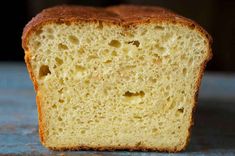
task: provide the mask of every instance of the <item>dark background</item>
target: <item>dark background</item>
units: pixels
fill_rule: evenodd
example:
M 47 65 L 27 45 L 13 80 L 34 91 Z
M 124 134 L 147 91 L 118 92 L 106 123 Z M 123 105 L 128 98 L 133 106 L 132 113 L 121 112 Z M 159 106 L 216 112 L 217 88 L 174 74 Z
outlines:
M 43 9 L 52 6 L 62 4 L 74 4 L 94 6 L 105 6 L 121 4 L 132 4 L 155 5 L 159 5 L 170 9 L 186 17 L 193 19 L 206 29 L 210 33 L 213 38 L 213 58 L 207 66 L 207 70 L 219 71 L 228 72 L 235 72 L 235 0 L 197 0 L 193 1 L 189 0 L 142 0 L 81 0 L 78 1 L 74 0 L 21 0 L 13 1 L 9 0 L 7 1 L 1 2 L 0 19 L 2 21 L 0 25 L 1 37 L 1 44 L 0 61 L 23 61 L 24 52 L 21 46 L 21 39 L 22 31 L 24 26 L 29 20 Z

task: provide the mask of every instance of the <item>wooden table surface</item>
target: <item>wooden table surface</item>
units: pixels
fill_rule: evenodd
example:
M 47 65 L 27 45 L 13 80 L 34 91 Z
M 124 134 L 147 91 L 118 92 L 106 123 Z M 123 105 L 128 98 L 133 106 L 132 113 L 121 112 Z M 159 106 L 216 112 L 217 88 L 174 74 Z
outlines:
M 79 151 L 70 152 L 72 151 L 60 152 L 50 151 L 43 147 L 39 141 L 38 134 L 38 130 L 37 113 L 35 101 L 35 95 L 32 84 L 25 67 L 24 63 L 0 63 L 0 155 L 14 154 L 15 155 L 119 155 L 123 156 L 130 155 L 138 156 L 159 155 L 174 155 L 174 154 L 151 152 L 129 152 L 125 151 L 113 152 Z M 235 74 L 230 74 L 228 75 L 216 73 L 206 73 L 203 80 L 199 96 L 199 103 L 196 111 L 195 122 L 190 143 L 186 150 L 182 153 L 178 153 L 175 155 L 235 155 Z

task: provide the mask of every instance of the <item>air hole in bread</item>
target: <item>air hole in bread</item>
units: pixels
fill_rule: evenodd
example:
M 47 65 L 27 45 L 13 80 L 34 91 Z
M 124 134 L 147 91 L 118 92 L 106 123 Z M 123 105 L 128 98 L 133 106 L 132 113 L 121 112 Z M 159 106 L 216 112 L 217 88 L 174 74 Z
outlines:
M 152 83 L 156 83 L 157 81 L 157 79 L 155 78 L 151 78 L 149 79 Z
M 163 122 L 159 122 L 158 125 L 161 126 L 163 125 Z
M 166 97 L 170 96 L 169 95 L 169 92 L 167 90 L 165 93 L 164 91 L 164 96 Z M 168 99 L 169 98 L 167 98 L 167 99 Z
M 64 85 L 64 81 L 61 77 L 61 79 L 59 79 L 59 83 L 62 85 Z M 63 89 L 63 88 L 62 87 L 62 89 Z
M 62 88 L 58 90 L 58 92 L 60 95 L 63 91 L 63 88 Z
M 36 31 L 35 34 L 38 35 L 42 34 L 43 31 L 40 29 Z
M 112 62 L 112 60 L 107 60 L 103 63 L 108 64 Z
M 53 104 L 52 107 L 54 109 L 58 108 L 57 107 L 56 104 Z
M 184 76 L 187 74 L 187 69 L 185 68 L 184 67 L 182 72 Z
M 144 29 L 143 31 L 142 29 L 141 35 L 145 35 L 147 32 L 148 31 Z
M 179 43 L 181 47 L 182 46 L 184 45 L 184 41 L 183 41 Z
M 104 49 L 104 50 L 100 52 L 100 55 L 105 56 L 109 55 L 109 50 L 108 49 Z
M 57 57 L 55 58 L 56 62 L 59 66 L 63 64 L 63 60 Z
M 91 38 L 87 38 L 86 41 L 88 45 L 91 44 L 92 41 Z
M 99 21 L 98 24 L 97 28 L 99 29 L 103 29 L 103 25 L 102 22 Z
M 135 144 L 136 147 L 141 146 L 142 142 L 141 141 Z
M 170 102 L 171 98 L 169 97 L 167 97 L 166 101 L 167 99 L 167 102 Z
M 154 64 L 160 65 L 162 63 L 162 59 L 160 57 L 158 58 L 153 58 L 152 60 Z
M 85 74 L 86 68 L 80 65 L 76 65 L 75 68 L 75 79 L 79 80 L 83 78 Z
M 129 41 L 128 44 L 131 44 L 137 47 L 139 47 L 140 43 L 140 42 L 136 40 L 134 41 Z
M 55 32 L 54 31 L 52 28 L 48 28 L 47 31 L 47 32 L 51 34 Z
M 123 97 L 125 97 L 123 102 L 134 105 L 138 104 L 139 105 L 143 100 L 143 98 L 145 94 L 143 91 L 137 92 L 133 92 L 127 91 L 127 93 L 126 91 L 124 95 L 123 93 Z
M 78 106 L 73 106 L 72 108 L 75 110 L 79 109 L 78 108 Z
M 143 119 L 142 118 L 140 115 L 136 114 L 134 114 L 133 118 L 139 120 Z
M 69 36 L 69 41 L 73 44 L 77 45 L 79 42 L 78 38 L 76 36 L 72 35 Z
M 39 70 L 39 78 L 42 78 L 48 75 L 49 74 L 51 74 L 51 72 L 48 65 L 42 65 Z
M 183 113 L 184 112 L 184 108 L 180 108 L 179 107 L 178 112 Z
M 80 55 L 85 53 L 84 49 L 82 47 L 78 49 L 78 54 L 80 54 Z
M 155 28 L 154 26 L 155 30 L 162 30 L 162 32 L 165 28 L 162 26 L 155 26 Z
M 118 40 L 113 40 L 108 44 L 113 47 L 118 48 L 122 45 L 121 44 Z
M 117 56 L 117 52 L 116 51 L 112 51 L 112 56 Z
M 64 100 L 63 99 L 59 99 L 59 103 L 64 103 Z
M 191 66 L 193 62 L 193 59 L 191 57 L 188 62 L 188 66 Z
M 50 40 L 53 40 L 54 38 L 54 36 L 50 34 L 47 36 Z
M 88 79 L 84 81 L 85 86 L 86 85 L 89 85 L 90 83 L 90 79 L 89 81 Z
M 68 108 L 63 108 L 63 111 L 66 112 L 68 111 Z
M 58 49 L 61 50 L 67 50 L 68 48 L 68 46 L 62 43 L 58 44 Z
M 86 132 L 86 130 L 81 130 L 81 134 L 85 134 Z
M 179 108 L 178 110 L 177 108 L 176 115 L 177 117 L 183 114 L 184 112 L 184 108 Z
M 137 65 L 129 65 L 124 68 L 126 70 L 130 70 L 137 67 L 135 66 Z
M 160 54 L 164 53 L 166 50 L 167 49 L 159 44 L 156 44 L 155 47 Z
M 159 130 L 157 128 L 153 128 L 152 131 L 152 132 L 154 135 L 158 134 Z
M 77 72 L 84 72 L 85 71 L 85 67 L 84 67 L 80 65 L 76 65 L 76 67 L 75 67 Z
M 90 61 L 94 59 L 100 58 L 96 55 L 89 55 L 87 60 Z
M 141 56 L 140 55 L 139 60 L 144 61 L 144 56 Z
M 41 46 L 41 42 L 37 41 L 35 41 L 35 49 L 37 49 Z
M 61 121 L 62 121 L 62 119 L 59 115 L 58 120 Z
M 135 97 L 140 96 L 138 97 L 142 97 L 146 94 L 142 91 L 136 92 L 132 92 L 129 91 L 125 92 L 125 94 L 123 94 L 123 96 L 128 97 Z
M 195 29 L 196 25 L 195 27 L 195 24 L 191 24 L 190 27 L 190 29 L 193 29 L 191 30 Z
M 182 55 L 181 55 L 180 59 L 182 60 L 186 60 L 187 58 L 185 54 L 184 54 Z

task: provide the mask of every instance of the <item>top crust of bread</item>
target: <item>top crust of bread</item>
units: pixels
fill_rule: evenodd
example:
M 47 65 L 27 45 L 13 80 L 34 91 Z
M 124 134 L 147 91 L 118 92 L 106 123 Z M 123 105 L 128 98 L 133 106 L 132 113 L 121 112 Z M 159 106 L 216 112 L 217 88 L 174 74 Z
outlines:
M 123 27 L 127 27 L 137 25 L 141 23 L 148 23 L 155 22 L 157 23 L 162 22 L 166 22 L 179 24 L 187 26 L 195 29 L 208 39 L 209 43 L 209 47 L 211 46 L 212 40 L 211 36 L 197 23 L 187 18 L 181 16 L 167 9 L 160 7 L 154 6 L 156 7 L 147 6 L 125 5 L 114 6 L 105 8 L 100 8 L 80 6 L 69 6 L 65 5 L 63 6 L 58 6 L 50 8 L 44 10 L 31 20 L 25 27 L 23 31 L 22 40 L 22 45 L 25 51 L 27 48 L 27 39 L 30 33 L 36 30 L 43 25 L 47 23 L 65 23 L 69 24 L 79 22 L 99 22 L 99 21 L 112 24 L 122 25 Z M 212 57 L 211 51 L 208 60 Z

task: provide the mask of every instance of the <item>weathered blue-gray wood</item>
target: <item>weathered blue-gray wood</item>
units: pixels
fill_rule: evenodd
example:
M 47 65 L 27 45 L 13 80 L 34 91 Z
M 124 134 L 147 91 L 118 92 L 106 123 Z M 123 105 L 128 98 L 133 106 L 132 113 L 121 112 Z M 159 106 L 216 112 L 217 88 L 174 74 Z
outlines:
M 35 101 L 35 96 L 32 84 L 25 67 L 24 64 L 16 63 L 1 63 L 0 66 L 0 155 L 5 154 L 28 155 L 107 155 L 122 155 L 120 156 L 133 155 L 150 156 L 157 155 L 174 155 L 174 154 L 151 152 L 128 152 L 124 151 L 116 152 L 96 152 L 92 151 L 68 152 L 59 152 L 49 151 L 40 144 L 38 136 L 37 124 L 37 113 Z M 203 80 L 199 98 L 199 103 L 196 111 L 195 120 L 195 125 L 193 129 L 192 138 L 186 152 L 178 153 L 176 155 L 235 155 L 235 75 L 228 75 L 212 73 L 207 73 Z

